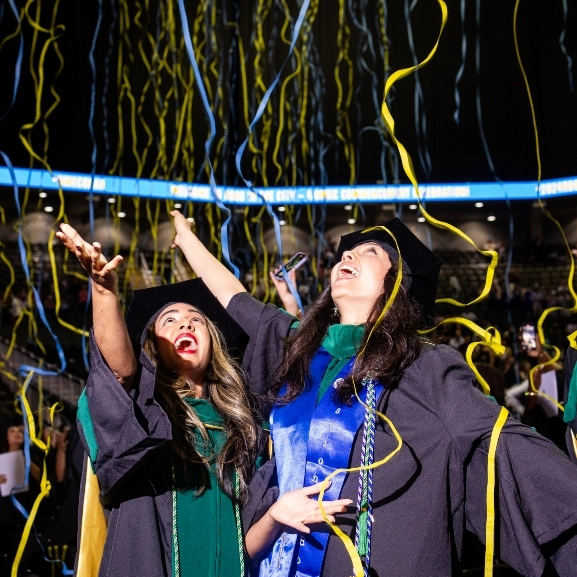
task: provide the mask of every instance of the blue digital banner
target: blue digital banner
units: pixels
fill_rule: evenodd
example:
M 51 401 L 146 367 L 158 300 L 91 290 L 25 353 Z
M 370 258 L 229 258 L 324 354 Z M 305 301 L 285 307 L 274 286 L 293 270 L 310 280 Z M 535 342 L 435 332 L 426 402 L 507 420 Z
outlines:
M 119 195 L 201 202 L 214 202 L 209 185 L 111 176 L 95 176 L 93 180 L 91 175 L 56 171 L 52 173 L 45 170 L 14 168 L 18 186 L 51 190 L 63 190 L 69 192 L 91 192 L 99 194 Z M 536 199 L 577 194 L 577 177 L 542 182 L 538 188 L 536 182 L 430 184 L 419 187 L 422 201 L 474 201 Z M 340 186 L 272 187 L 256 189 L 264 199 L 272 204 L 339 204 L 360 202 L 365 203 L 407 202 L 418 200 L 414 188 L 410 185 L 376 185 Z M 262 199 L 246 188 L 225 186 L 218 186 L 215 193 L 222 202 L 235 205 L 263 205 Z M 8 169 L 0 166 L 0 185 L 12 186 L 12 181 Z

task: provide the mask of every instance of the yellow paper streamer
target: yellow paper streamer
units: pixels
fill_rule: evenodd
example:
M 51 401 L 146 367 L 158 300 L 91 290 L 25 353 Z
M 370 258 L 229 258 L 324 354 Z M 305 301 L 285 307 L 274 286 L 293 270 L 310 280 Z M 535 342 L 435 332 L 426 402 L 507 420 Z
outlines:
M 486 506 L 487 515 L 486 522 L 486 544 L 484 577 L 492 577 L 493 573 L 494 540 L 495 528 L 495 488 L 496 466 L 495 460 L 496 452 L 499 436 L 508 416 L 508 412 L 503 406 L 492 432 L 489 446 L 488 459 L 487 479 Z
M 568 339 L 571 347 L 575 349 L 577 349 L 577 331 L 574 332 L 568 336 Z
M 572 312 L 577 312 L 577 294 L 574 289 L 573 282 L 575 271 L 575 263 L 571 248 L 561 225 L 544 206 L 539 193 L 538 199 L 541 209 L 550 220 L 555 224 L 562 236 L 570 258 L 570 270 L 567 284 L 569 291 L 573 298 L 574 304 L 572 308 L 552 307 L 545 309 L 538 320 L 537 326 L 540 342 L 543 347 L 555 351 L 552 359 L 531 369 L 529 377 L 530 387 L 533 393 L 545 398 L 555 405 L 560 411 L 564 412 L 564 407 L 554 399 L 536 388 L 534 382 L 535 372 L 543 367 L 555 363 L 560 357 L 560 351 L 557 347 L 547 344 L 543 329 L 543 325 L 548 315 L 553 312 L 562 310 Z M 537 168 L 537 184 L 539 192 L 541 177 L 541 164 L 539 136 L 534 106 L 529 83 L 522 61 L 518 44 L 517 29 L 517 18 L 520 0 L 516 0 L 514 11 L 513 31 L 516 55 L 524 81 L 530 105 L 535 141 Z M 568 337 L 571 346 L 577 348 L 575 341 L 575 333 Z
M 22 402 L 24 417 L 27 421 L 29 434 L 31 442 L 44 452 L 44 455 L 40 485 L 40 492 L 36 498 L 25 524 L 22 535 L 12 566 L 11 577 L 17 577 L 19 565 L 25 548 L 39 507 L 42 500 L 49 494 L 51 487 L 47 474 L 46 458 L 51 446 L 51 437 L 49 434 L 46 442 L 37 436 L 34 416 L 26 396 L 28 386 L 35 372 L 31 371 L 25 380 L 19 392 Z M 50 407 L 49 418 L 51 426 L 53 425 L 54 415 L 60 406 L 59 402 Z

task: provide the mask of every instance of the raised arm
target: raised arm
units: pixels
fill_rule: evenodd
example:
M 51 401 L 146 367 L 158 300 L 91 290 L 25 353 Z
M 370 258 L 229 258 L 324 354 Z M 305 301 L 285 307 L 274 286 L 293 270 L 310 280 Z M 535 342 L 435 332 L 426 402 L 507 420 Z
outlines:
M 174 210 L 170 213 L 174 220 L 176 235 L 172 246 L 180 248 L 191 267 L 197 275 L 201 277 L 208 288 L 224 307 L 226 308 L 234 295 L 246 291 L 241 282 L 220 262 L 207 250 L 190 228 L 190 224 L 179 211 Z
M 101 252 L 101 247 L 99 243 L 90 244 L 83 240 L 74 228 L 66 224 L 60 224 L 61 232 L 57 232 L 57 237 L 68 250 L 76 256 L 83 268 L 90 276 L 92 288 L 92 299 L 94 338 L 106 363 L 123 387 L 129 391 L 137 366 L 136 360 L 125 322 L 123 316 L 118 297 L 116 268 L 123 260 L 121 256 L 117 256 L 108 263 Z

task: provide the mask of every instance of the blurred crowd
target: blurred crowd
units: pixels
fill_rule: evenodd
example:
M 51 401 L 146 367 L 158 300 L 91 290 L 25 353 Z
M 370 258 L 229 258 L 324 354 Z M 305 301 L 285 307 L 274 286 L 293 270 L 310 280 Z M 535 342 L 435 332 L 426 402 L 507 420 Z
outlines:
M 541 343 L 537 334 L 534 347 L 525 347 L 520 330 L 521 325 L 535 325 L 546 308 L 569 308 L 574 304 L 567 285 L 544 286 L 539 283 L 523 283 L 513 268 L 506 287 L 502 278 L 495 277 L 488 298 L 482 302 L 462 309 L 447 305 L 437 306 L 436 324 L 449 317 L 462 316 L 482 327 L 495 326 L 499 331 L 506 351 L 499 356 L 486 346 L 474 347 L 473 359 L 480 374 L 490 387 L 491 394 L 498 403 L 506 406 L 513 415 L 548 438 L 565 452 L 565 425 L 555 404 L 535 393 L 546 380 L 548 393 L 557 399 L 563 400 L 563 376 L 562 355 L 557 363 L 551 363 L 550 348 L 542 345 L 556 345 L 564 354 L 568 335 L 577 329 L 577 316 L 566 311 L 554 310 L 548 315 L 545 327 L 546 343 Z M 46 470 L 51 489 L 47 498 L 43 498 L 20 562 L 20 575 L 56 577 L 73 567 L 76 548 L 77 516 L 83 456 L 75 425 L 75 416 L 72 411 L 58 414 L 55 423 L 49 424 L 46 411 L 39 421 L 39 435 L 50 447 L 46 457 Z M 327 285 L 331 269 L 335 262 L 334 250 L 328 246 L 317 255 L 309 258 L 291 277 L 301 301 L 303 310 L 295 309 L 284 282 L 265 274 L 255 281 L 252 271 L 245 271 L 241 278 L 246 288 L 258 298 L 281 306 L 298 316 L 304 314 L 312 301 Z M 0 496 L 0 575 L 9 575 L 27 519 L 12 500 L 16 500 L 29 513 L 39 492 L 45 453 L 32 444 L 28 470 L 24 469 L 24 490 Z M 32 292 L 25 286 L 14 285 L 2 304 L 0 335 L 8 340 L 15 331 L 21 345 L 49 363 L 58 364 L 58 357 L 49 334 L 44 329 Z M 25 463 L 23 415 L 15 405 L 13 394 L 0 381 L 0 487 L 11 481 L 2 469 L 2 454 L 8 453 L 20 463 Z M 68 371 L 84 378 L 86 371 L 82 358 L 82 342 L 79 335 L 61 327 L 56 316 L 56 298 L 50 275 L 43 274 L 39 293 L 46 320 L 59 336 L 68 362 Z M 59 317 L 76 328 L 91 325 L 87 283 L 75 277 L 61 274 L 59 289 L 61 299 Z M 469 345 L 479 339 L 474 332 L 457 322 L 440 325 L 428 338 L 450 345 L 465 356 Z M 462 282 L 459 267 L 453 266 L 446 271 L 445 295 L 465 303 L 474 300 L 483 288 L 477 284 Z M 30 318 L 36 320 L 37 334 L 31 329 Z M 46 354 L 39 349 L 38 338 L 44 343 Z M 533 368 L 533 388 L 530 376 Z
M 83 458 L 83 449 L 79 442 L 73 415 L 58 414 L 52 426 L 40 418 L 40 427 L 35 430 L 39 439 L 50 447 L 47 453 L 32 442 L 27 450 L 25 443 L 24 421 L 20 409 L 16 408 L 13 395 L 5 386 L 0 386 L 0 527 L 0 575 L 9 575 L 23 534 L 27 519 L 40 492 L 44 467 L 46 467 L 46 478 L 50 488 L 49 494 L 40 503 L 31 532 L 21 555 L 18 575 L 45 577 L 65 574 L 66 568 L 73 568 L 76 551 L 77 517 Z M 28 449 L 30 457 L 27 468 L 25 454 Z M 49 414 L 46 409 L 42 414 L 44 419 L 48 420 Z

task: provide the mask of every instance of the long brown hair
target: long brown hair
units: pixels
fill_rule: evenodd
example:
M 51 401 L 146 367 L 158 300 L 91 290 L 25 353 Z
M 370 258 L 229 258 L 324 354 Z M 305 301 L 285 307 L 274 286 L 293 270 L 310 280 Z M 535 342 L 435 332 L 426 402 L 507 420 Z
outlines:
M 227 495 L 235 502 L 234 472 L 239 474 L 240 503 L 244 502 L 256 459 L 263 445 L 264 435 L 261 426 L 255 398 L 248 392 L 242 369 L 226 350 L 223 336 L 215 325 L 203 314 L 211 339 L 212 355 L 203 380 L 203 395 L 210 402 L 225 421 L 226 442 L 218 454 L 204 457 L 196 450 L 195 431 L 199 431 L 204 442 L 208 444 L 208 434 L 205 426 L 183 399 L 192 394 L 186 378 L 165 366 L 158 353 L 154 323 L 149 328 L 143 348 L 156 367 L 156 390 L 159 402 L 168 415 L 173 427 L 172 434 L 171 452 L 173 461 L 183 467 L 196 465 L 203 472 L 204 482 L 201 487 L 196 487 L 199 493 L 203 491 L 207 481 L 205 467 L 215 462 L 218 482 Z
M 380 324 L 373 332 L 369 340 L 369 335 L 393 290 L 398 268 L 393 262 L 392 267 L 387 273 L 383 282 L 383 292 L 375 301 L 365 324 L 364 337 L 359 352 L 366 346 L 363 355 L 357 358 L 352 374 L 347 376 L 336 391 L 339 399 L 344 402 L 349 402 L 354 392 L 353 381 L 359 389 L 363 379 L 370 376 L 389 386 L 396 386 L 404 371 L 418 356 L 421 350 L 422 342 L 417 333 L 421 318 L 419 305 L 405 291 L 401 285 L 392 305 Z M 306 380 L 310 373 L 310 365 L 331 324 L 338 322 L 338 314 L 334 313 L 334 306 L 329 285 L 317 298 L 307 312 L 302 323 L 295 336 L 287 340 L 282 362 L 275 373 L 275 384 L 272 391 L 276 396 L 276 403 L 285 404 L 295 399 L 304 389 Z M 286 391 L 280 396 L 280 389 L 286 384 Z

